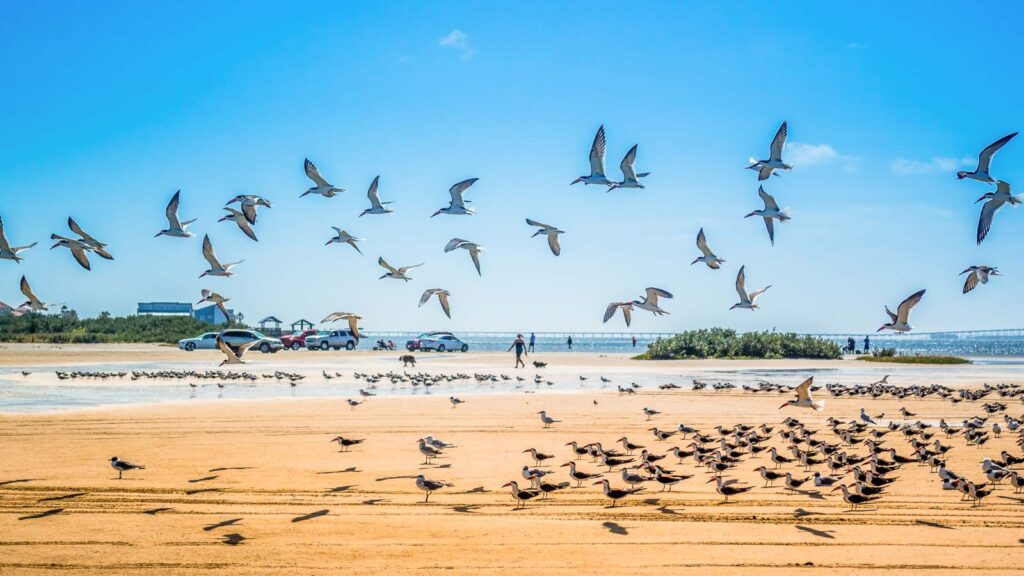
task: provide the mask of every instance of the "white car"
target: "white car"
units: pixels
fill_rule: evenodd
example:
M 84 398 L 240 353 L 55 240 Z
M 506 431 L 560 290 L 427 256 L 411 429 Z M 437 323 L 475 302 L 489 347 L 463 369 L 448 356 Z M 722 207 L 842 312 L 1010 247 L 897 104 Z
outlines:
M 420 350 L 423 351 L 428 351 L 432 350 L 440 352 L 451 351 L 458 351 L 467 352 L 469 348 L 467 344 L 460 340 L 449 332 L 430 332 L 419 335 L 415 338 L 408 341 L 406 345 L 407 350 L 412 351 Z
M 256 331 L 240 329 L 231 329 L 220 332 L 208 332 L 194 338 L 185 339 L 178 341 L 178 348 L 190 352 L 197 349 L 213 349 L 217 348 L 216 342 L 218 335 L 222 338 L 231 346 L 236 347 L 254 340 L 259 342 L 254 345 L 254 349 L 264 353 L 272 353 L 283 349 L 283 344 L 279 339 L 268 337 Z
M 307 336 L 305 342 L 307 350 L 326 350 L 330 349 L 339 350 L 343 348 L 347 350 L 353 350 L 359 345 L 359 339 L 349 330 L 336 330 L 328 332 L 324 331 L 317 334 Z
M 216 338 L 219 333 L 217 332 L 208 332 L 196 337 L 179 340 L 178 344 L 178 348 L 190 352 L 197 349 L 214 349 L 217 347 L 216 342 Z

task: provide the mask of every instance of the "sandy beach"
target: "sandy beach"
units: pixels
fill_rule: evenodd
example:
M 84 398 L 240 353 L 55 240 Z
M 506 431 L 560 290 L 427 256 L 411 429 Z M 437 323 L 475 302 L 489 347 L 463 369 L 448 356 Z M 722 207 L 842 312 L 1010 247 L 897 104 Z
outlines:
M 724 505 L 705 469 L 667 457 L 665 466 L 692 477 L 666 493 L 653 483 L 612 510 L 597 486 L 567 489 L 517 511 L 505 482 L 518 479 L 531 447 L 556 456 L 556 464 L 571 460 L 567 441 L 600 442 L 611 448 L 622 435 L 659 453 L 690 441 L 656 441 L 647 428 L 675 429 L 681 422 L 709 432 L 717 425 L 778 423 L 789 414 L 834 441 L 824 422 L 827 417 L 854 418 L 862 406 L 894 417 L 902 405 L 924 421 L 958 420 L 981 413 L 980 402 L 953 404 L 934 397 L 908 401 L 827 398 L 821 413 L 777 408 L 786 396 L 688 390 L 660 391 L 647 385 L 629 397 L 614 391 L 633 375 L 651 372 L 669 378 L 689 370 L 719 371 L 723 381 L 735 370 L 758 368 L 781 370 L 778 380 L 791 384 L 819 370 L 823 382 L 860 378 L 863 370 L 891 373 L 899 386 L 928 382 L 944 369 L 971 386 L 1004 376 L 1004 368 L 981 365 L 965 367 L 864 366 L 856 362 L 639 362 L 615 355 L 549 354 L 541 376 L 557 381 L 549 390 L 532 387 L 533 367 L 521 372 L 529 387 L 459 395 L 467 402 L 452 409 L 444 385 L 421 397 L 382 394 L 353 409 L 340 397 L 189 401 L 0 416 L 0 572 L 7 574 L 295 574 L 334 573 L 563 574 L 702 574 L 864 573 L 997 574 L 1023 571 L 1021 496 L 1004 484 L 976 508 L 942 488 L 927 466 L 903 465 L 883 499 L 853 513 L 837 494 L 814 488 L 793 494 L 780 486 L 765 489 L 753 468 L 768 460 L 750 457 L 725 475 L 756 487 Z M 5 368 L 151 362 L 213 367 L 218 356 L 152 346 L 4 346 L 0 355 Z M 244 369 L 257 372 L 288 367 L 315 373 L 326 363 L 342 373 L 401 370 L 394 354 L 299 354 L 256 355 Z M 422 355 L 419 369 L 429 373 L 482 372 L 514 374 L 507 355 Z M 981 481 L 980 461 L 1004 449 L 1019 454 L 1010 433 L 977 448 L 936 435 L 956 447 L 948 453 L 949 468 Z M 415 441 L 429 433 L 459 446 L 426 466 Z M 417 473 L 455 485 L 433 494 L 427 504 L 412 480 Z M 147 466 L 119 480 L 107 461 L 114 455 Z M 613 383 L 606 389 L 578 389 L 571 380 L 605 374 Z M 330 440 L 338 434 L 367 441 L 342 454 Z M 544 430 L 535 412 L 543 409 L 562 421 Z M 911 449 L 894 433 L 886 441 L 903 455 Z M 647 423 L 641 411 L 646 405 L 662 412 Z M 601 470 L 587 457 L 578 463 L 586 471 Z M 552 466 L 556 480 L 566 480 L 565 469 Z M 617 471 L 609 476 L 614 486 L 624 485 Z M 805 477 L 803 469 L 790 465 L 783 469 Z M 768 444 L 783 446 L 777 435 Z

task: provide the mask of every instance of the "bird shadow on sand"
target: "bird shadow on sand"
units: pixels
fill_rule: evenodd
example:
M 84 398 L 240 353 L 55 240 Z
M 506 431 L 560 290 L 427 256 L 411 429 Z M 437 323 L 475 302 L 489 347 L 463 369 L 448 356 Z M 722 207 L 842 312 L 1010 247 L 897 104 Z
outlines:
M 290 522 L 295 523 L 302 522 L 325 516 L 329 513 L 329 509 L 323 509 L 311 513 L 293 518 Z
M 32 482 L 38 479 L 14 479 L 16 480 L 0 481 L 0 486 L 4 486 L 14 484 Z
M 225 520 L 214 524 L 210 524 L 203 527 L 203 531 L 211 531 L 219 528 L 236 525 L 238 523 L 242 521 L 242 518 L 232 518 L 234 519 Z
M 954 530 L 956 528 L 936 522 L 917 519 L 919 520 L 915 520 L 915 524 L 925 526 L 937 528 L 950 530 Z
M 326 475 L 348 473 L 354 473 L 359 472 L 358 467 L 351 467 L 341 470 L 316 472 L 316 474 L 321 475 Z
M 834 532 L 833 530 L 823 530 L 817 529 L 807 526 L 799 525 L 794 526 L 796 529 L 813 535 L 818 537 L 830 539 L 835 539 Z
M 339 493 L 347 491 L 355 487 L 355 485 L 341 485 L 343 486 L 338 486 L 331 488 L 326 491 L 329 493 Z
M 409 474 L 405 476 L 398 476 L 384 477 L 376 478 L 375 481 L 379 482 L 383 481 L 403 479 L 414 479 L 417 477 Z
M 999 498 L 1012 501 L 1013 502 L 1020 504 L 1024 503 L 1024 498 L 1012 497 L 1013 496 L 1000 495 Z
M 185 495 L 195 495 L 205 493 L 219 492 L 222 490 L 218 488 L 204 488 L 202 489 L 198 489 L 185 491 Z
M 452 507 L 453 511 L 461 513 L 473 513 L 477 509 L 481 507 L 480 505 L 460 505 Z
M 796 508 L 793 513 L 796 518 L 802 518 L 808 516 L 819 515 L 823 514 L 820 512 L 815 512 L 806 510 L 802 508 Z
M 144 514 L 152 515 L 156 515 L 163 512 L 168 512 L 174 509 L 170 507 L 158 507 L 160 508 L 155 508 L 143 511 Z
M 207 471 L 210 473 L 220 472 L 227 471 L 238 471 L 255 469 L 257 467 L 244 466 L 240 467 L 226 467 L 214 468 Z
M 36 514 L 24 516 L 17 519 L 20 521 L 38 519 L 56 515 L 64 511 L 64 508 L 56 508 L 41 512 Z
M 388 499 L 376 498 L 371 499 L 365 500 L 360 503 L 363 505 L 370 505 L 370 506 L 382 503 L 387 503 Z
M 817 490 L 804 490 L 798 489 L 791 492 L 807 496 L 813 499 L 822 500 L 826 498 Z
M 193 479 L 188 480 L 189 483 L 198 483 L 216 480 L 220 476 L 214 475 Z
M 38 503 L 56 501 L 66 500 L 88 495 L 88 493 L 82 492 L 78 492 L 76 493 L 71 493 L 63 495 L 44 498 L 37 500 Z
M 471 489 L 464 492 L 463 493 L 467 494 L 482 493 L 486 493 L 489 491 L 483 486 L 478 486 L 476 487 Z
M 628 529 L 615 522 L 607 521 L 602 523 L 602 527 L 607 530 L 611 533 L 617 535 L 629 535 Z
M 679 513 L 672 509 L 670 509 L 667 505 L 663 505 L 655 509 L 660 513 L 670 515 L 675 515 Z
M 223 538 L 222 543 L 227 545 L 234 546 L 240 545 L 244 541 L 248 539 L 241 534 L 235 533 L 230 533 L 232 534 L 227 534 L 221 537 Z
M 648 498 L 644 500 L 643 499 L 643 504 L 651 506 L 657 506 L 660 502 L 659 498 L 654 497 L 656 498 Z

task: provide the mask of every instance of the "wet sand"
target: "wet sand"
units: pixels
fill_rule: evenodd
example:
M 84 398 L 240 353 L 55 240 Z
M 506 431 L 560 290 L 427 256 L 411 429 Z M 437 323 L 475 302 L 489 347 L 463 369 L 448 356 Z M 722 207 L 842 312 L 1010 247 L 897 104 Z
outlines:
M 689 442 L 657 442 L 646 428 L 672 429 L 682 422 L 709 431 L 715 425 L 777 423 L 787 414 L 799 417 L 831 441 L 825 417 L 854 418 L 861 407 L 895 416 L 902 405 L 924 420 L 958 420 L 981 413 L 979 402 L 954 404 L 934 398 L 907 401 L 828 398 L 825 412 L 778 410 L 784 396 L 643 389 L 636 396 L 621 396 L 612 390 L 564 394 L 512 392 L 463 396 L 467 403 L 451 409 L 442 385 L 429 397 L 377 397 L 352 410 L 340 399 L 288 399 L 183 403 L 80 410 L 38 415 L 0 415 L 0 573 L 7 574 L 403 574 L 407 573 L 492 574 L 713 574 L 854 573 L 1003 574 L 1021 571 L 1024 498 L 1004 484 L 978 508 L 943 490 L 927 467 L 905 465 L 883 500 L 852 513 L 836 493 L 765 488 L 753 469 L 767 459 L 747 459 L 730 476 L 757 487 L 724 505 L 704 470 L 666 458 L 668 467 L 695 476 L 663 494 L 655 485 L 612 510 L 596 485 L 562 491 L 518 511 L 504 483 L 519 477 L 531 446 L 568 462 L 568 440 L 612 444 L 623 435 L 658 452 Z M 0 364 L 11 366 L 183 360 L 180 351 L 148 347 L 79 347 L 72 352 L 0 350 Z M 639 363 L 620 357 L 559 353 L 545 374 L 607 373 L 616 385 L 636 371 L 680 372 L 679 363 Z M 301 352 L 256 357 L 246 370 L 332 361 L 341 372 L 400 369 L 393 353 L 325 357 Z M 1010 434 L 979 448 L 965 446 L 963 439 L 941 440 L 953 444 L 948 466 L 981 481 L 979 462 L 1006 449 L 1019 455 Z M 511 372 L 505 355 L 471 354 L 426 357 L 420 367 L 428 371 Z M 431 465 L 424 465 L 415 441 L 428 433 L 458 445 Z M 411 477 L 421 473 L 456 485 L 434 494 L 426 505 Z M 916 367 L 885 366 L 901 385 L 929 379 L 931 373 Z M 148 466 L 119 480 L 106 461 L 113 455 Z M 344 454 L 329 440 L 338 434 L 367 440 Z M 965 381 L 985 381 L 988 367 L 957 368 Z M 753 365 L 804 369 L 827 364 L 781 361 Z M 543 408 L 562 422 L 544 431 L 535 412 Z M 888 443 L 902 454 L 911 452 L 903 440 L 890 433 Z M 643 419 L 644 405 L 663 411 L 650 423 Z M 215 361 L 214 353 L 198 353 L 187 362 Z M 595 472 L 599 466 L 584 458 L 580 468 Z M 624 485 L 617 472 L 609 476 L 616 487 Z M 1019 402 L 1011 402 L 1010 414 L 1019 415 Z

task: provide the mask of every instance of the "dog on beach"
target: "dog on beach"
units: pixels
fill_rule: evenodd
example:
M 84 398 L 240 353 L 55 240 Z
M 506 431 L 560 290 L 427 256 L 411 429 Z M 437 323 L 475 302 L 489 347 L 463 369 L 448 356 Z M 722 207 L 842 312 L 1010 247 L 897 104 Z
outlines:
M 536 368 L 541 369 L 539 368 L 544 368 L 548 365 L 547 364 L 546 362 L 534 361 L 532 362 L 535 367 Z
M 400 361 L 403 362 L 403 367 L 407 367 L 411 364 L 414 368 L 416 365 L 416 360 L 414 356 L 410 354 L 400 356 Z

